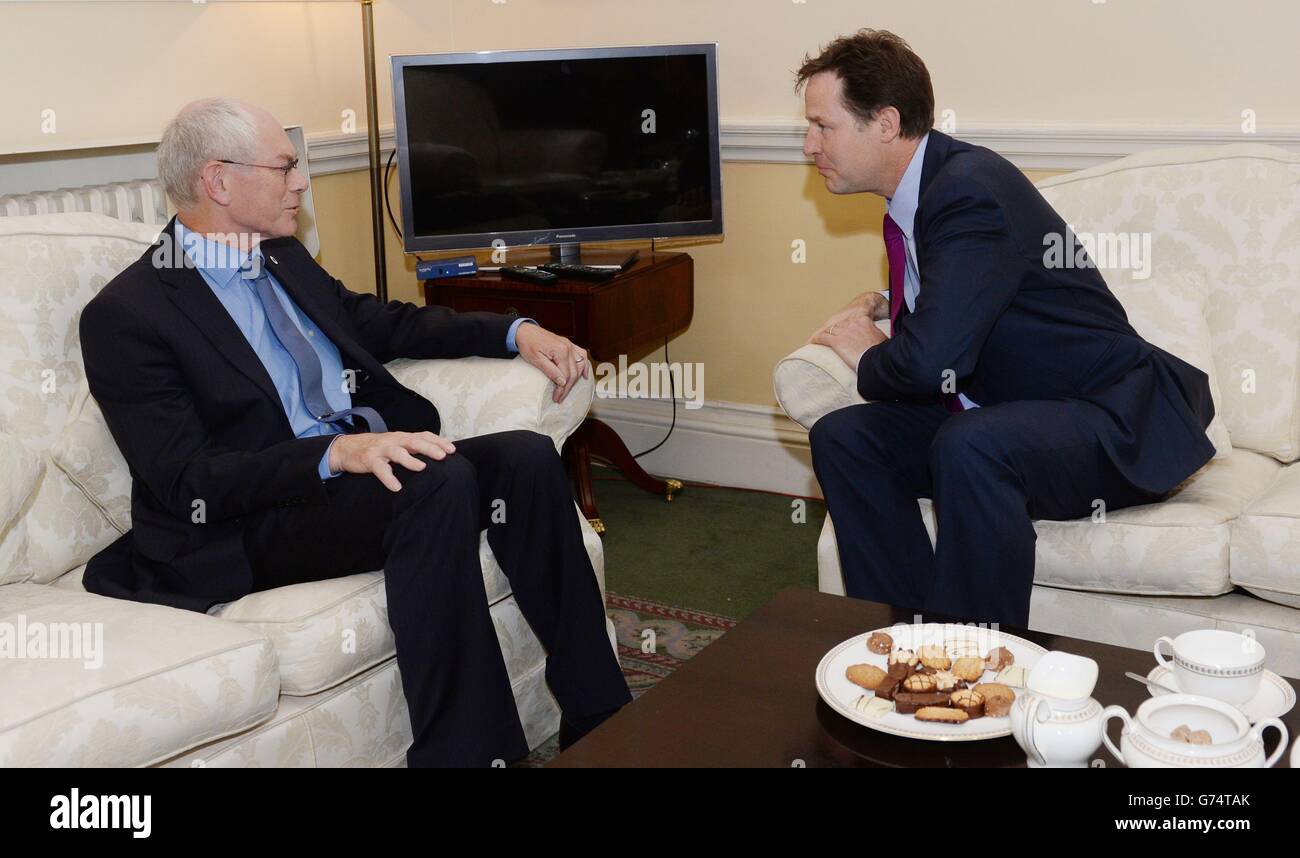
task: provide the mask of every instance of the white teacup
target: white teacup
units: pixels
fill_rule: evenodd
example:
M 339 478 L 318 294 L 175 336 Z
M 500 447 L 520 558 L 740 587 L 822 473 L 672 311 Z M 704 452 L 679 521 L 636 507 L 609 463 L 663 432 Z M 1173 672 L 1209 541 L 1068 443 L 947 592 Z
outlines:
M 1254 698 L 1258 691 L 1263 674 L 1266 654 L 1264 649 L 1253 637 L 1229 631 L 1205 629 L 1185 632 L 1172 639 L 1166 636 L 1156 639 L 1153 650 L 1156 659 L 1161 665 L 1173 670 L 1180 692 L 1206 696 L 1234 704 L 1244 703 Z M 1161 652 L 1161 643 L 1168 643 L 1173 653 L 1172 663 Z

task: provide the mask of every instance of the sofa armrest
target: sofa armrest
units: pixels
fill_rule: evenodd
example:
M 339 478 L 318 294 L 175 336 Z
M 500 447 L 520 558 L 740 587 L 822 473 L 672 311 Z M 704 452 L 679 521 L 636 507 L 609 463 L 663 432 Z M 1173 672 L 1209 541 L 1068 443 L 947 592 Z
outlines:
M 576 430 L 590 409 L 595 390 L 593 378 L 580 379 L 562 403 L 552 402 L 553 383 L 534 367 L 520 358 L 506 359 L 470 357 L 452 360 L 432 360 L 396 359 L 386 366 L 399 382 L 431 401 L 439 411 L 442 424 L 441 434 L 451 440 L 510 430 L 531 430 L 551 437 L 558 451 L 566 438 Z
M 810 344 L 801 347 L 777 363 L 773 376 L 774 390 L 778 403 L 788 416 L 806 429 L 810 429 L 825 414 L 847 406 L 865 402 L 857 391 L 856 373 L 850 368 L 828 347 Z M 888 337 L 891 324 L 886 320 L 875 323 Z

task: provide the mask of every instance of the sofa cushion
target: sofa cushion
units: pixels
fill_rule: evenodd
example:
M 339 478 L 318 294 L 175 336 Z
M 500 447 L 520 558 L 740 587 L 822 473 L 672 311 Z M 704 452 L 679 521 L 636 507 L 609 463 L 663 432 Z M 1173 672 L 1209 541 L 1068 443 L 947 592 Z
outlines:
M 242 626 L 274 643 L 280 670 L 281 693 L 302 696 L 317 694 L 395 655 L 394 639 L 387 620 L 386 595 L 382 572 L 378 571 L 313 582 L 297 584 L 251 594 L 233 602 L 212 607 L 210 615 Z
M 191 612 L 106 598 L 68 588 L 23 583 L 0 586 L 0 648 L 10 647 L 0 665 L 0 766 L 140 766 L 170 758 L 188 749 L 247 729 L 272 716 L 280 692 L 274 646 L 255 631 Z M 80 646 L 36 649 L 37 641 L 50 641 L 53 624 L 65 624 L 59 633 L 80 629 L 82 636 L 62 635 L 61 642 Z M 9 657 L 17 645 L 20 657 Z
M 293 585 L 251 594 L 234 602 L 214 606 L 208 613 L 224 620 L 240 623 L 273 641 L 278 654 L 282 694 L 301 696 L 316 694 L 362 672 L 395 654 L 395 644 L 387 620 L 386 592 L 381 570 L 334 579 Z M 510 584 L 493 555 L 484 532 L 480 537 L 479 553 L 488 605 L 496 605 L 511 596 Z M 603 590 L 603 554 L 597 534 L 582 520 L 584 542 Z
M 1300 457 L 1300 221 L 1300 155 L 1258 143 L 1159 150 L 1136 154 L 1108 164 L 1047 180 L 1038 187 L 1076 231 L 1151 233 L 1154 279 L 1186 289 L 1204 290 L 1221 396 L 1214 401 L 1235 446 L 1251 449 L 1290 463 Z
M 1206 317 L 1208 293 L 1203 286 L 1174 277 L 1166 279 L 1161 275 L 1137 280 L 1130 271 L 1107 273 L 1108 285 L 1124 308 L 1131 324 L 1143 339 L 1205 372 L 1216 413 L 1205 432 L 1215 448 L 1215 458 L 1225 458 L 1233 451 L 1220 404 L 1223 400 L 1213 351 L 1211 334 Z
M 101 511 L 119 534 L 131 529 L 131 502 L 132 480 L 129 469 L 108 428 L 98 403 L 90 393 L 87 382 L 83 379 L 71 407 L 67 423 L 50 451 L 51 460 Z
M 0 537 L 0 584 L 28 581 L 47 584 L 89 560 L 94 554 L 114 541 L 119 534 L 102 511 L 53 463 L 47 461 L 32 497 L 24 508 L 20 519 Z M 48 451 L 41 454 L 42 459 L 48 459 Z
M 1090 518 L 1068 521 L 1036 520 L 1035 583 L 1053 587 L 1135 595 L 1216 595 L 1231 591 L 1230 564 L 1232 522 L 1283 467 L 1271 458 L 1251 451 L 1234 449 L 1230 457 L 1212 460 L 1177 487 L 1163 502 L 1108 511 L 1104 523 Z M 826 592 L 843 592 L 834 533 L 828 520 L 818 545 L 819 585 Z M 931 500 L 922 498 L 918 502 L 932 545 L 937 535 Z
M 157 234 L 159 229 L 89 213 L 58 214 L 0 218 L 0 299 L 6 310 L 0 317 L 0 430 L 14 436 L 35 452 L 42 452 L 54 443 L 62 430 L 83 375 L 78 326 L 81 310 L 94 294 L 143 253 Z
M 45 464 L 41 457 L 31 452 L 16 439 L 6 434 L 0 434 L 0 534 L 6 533 L 39 483 Z
M 1212 460 L 1186 480 L 1162 502 L 1106 512 L 1105 523 L 1085 519 L 1063 522 L 1039 520 L 1034 523 L 1037 536 L 1035 582 L 1046 585 L 1113 593 L 1156 595 L 1215 595 L 1231 591 L 1230 570 L 1231 523 L 1281 468 L 1275 460 L 1251 451 L 1234 449 L 1229 458 Z
M 150 245 L 158 228 L 132 224 L 88 212 L 0 218 L 0 298 L 6 310 L 0 317 L 0 432 L 20 441 L 29 451 L 43 457 L 58 441 L 84 384 L 78 329 L 80 312 L 87 301 Z M 47 466 L 23 512 L 22 520 L 0 536 L 0 583 L 53 580 L 84 561 L 116 538 L 118 531 L 61 470 Z
M 1231 560 L 1231 575 L 1233 583 L 1246 589 L 1263 599 L 1300 609 L 1300 462 L 1282 468 L 1275 481 L 1256 498 L 1233 524 Z

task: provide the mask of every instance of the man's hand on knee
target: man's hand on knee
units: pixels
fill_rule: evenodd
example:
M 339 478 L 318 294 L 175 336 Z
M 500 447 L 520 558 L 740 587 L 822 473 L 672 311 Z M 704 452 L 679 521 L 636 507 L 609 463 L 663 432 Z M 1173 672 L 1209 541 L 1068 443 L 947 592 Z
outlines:
M 329 465 L 331 471 L 373 475 L 389 489 L 395 492 L 402 489 L 401 483 L 394 474 L 390 464 L 395 463 L 414 471 L 422 471 L 427 464 L 415 457 L 418 453 L 440 461 L 455 451 L 455 446 L 450 441 L 430 432 L 387 432 L 383 433 L 361 433 L 341 436 L 330 446 Z

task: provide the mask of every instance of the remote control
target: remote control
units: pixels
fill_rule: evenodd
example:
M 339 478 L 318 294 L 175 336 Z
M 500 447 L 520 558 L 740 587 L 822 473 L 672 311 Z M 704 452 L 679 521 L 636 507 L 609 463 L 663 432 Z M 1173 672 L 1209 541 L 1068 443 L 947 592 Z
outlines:
M 600 268 L 589 266 L 564 263 L 548 263 L 538 266 L 542 270 L 569 279 L 591 281 L 607 281 L 617 275 L 618 270 Z
M 540 285 L 553 285 L 560 279 L 558 275 L 545 270 L 516 266 L 507 266 L 499 268 L 499 273 L 503 278 L 512 279 L 536 283 Z

